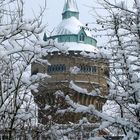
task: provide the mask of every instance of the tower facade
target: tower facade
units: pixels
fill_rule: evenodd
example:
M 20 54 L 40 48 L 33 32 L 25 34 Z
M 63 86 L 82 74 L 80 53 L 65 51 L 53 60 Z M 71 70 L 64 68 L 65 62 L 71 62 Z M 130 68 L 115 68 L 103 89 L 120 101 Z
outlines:
M 52 36 L 48 37 L 44 33 L 44 41 L 53 42 L 54 47 L 48 47 L 48 51 L 46 56 L 44 56 L 44 59 L 47 59 L 51 65 L 47 65 L 43 66 L 35 62 L 32 66 L 32 75 L 38 72 L 43 73 L 48 73 L 51 77 L 50 79 L 46 79 L 42 82 L 40 84 L 38 89 L 38 93 L 34 94 L 35 100 L 39 108 L 38 112 L 39 122 L 45 124 L 49 121 L 50 115 L 52 120 L 56 123 L 65 124 L 71 122 L 77 123 L 82 117 L 89 117 L 89 121 L 93 122 L 97 122 L 98 118 L 87 116 L 87 114 L 81 113 L 75 113 L 64 111 L 70 106 L 66 102 L 64 97 L 68 95 L 73 101 L 82 105 L 86 105 L 87 106 L 91 104 L 95 106 L 98 110 L 102 110 L 102 106 L 103 106 L 106 100 L 102 97 L 108 94 L 108 87 L 106 79 L 108 75 L 108 60 L 103 58 L 99 57 L 99 51 L 96 46 L 98 42 L 92 37 L 91 30 L 87 26 L 82 24 L 79 20 L 79 13 L 77 5 L 75 0 L 66 0 L 63 11 L 62 16 L 62 21 L 54 31 Z M 74 88 L 74 85 L 77 85 L 78 89 L 80 87 L 81 91 Z M 74 69 L 79 70 L 75 73 Z

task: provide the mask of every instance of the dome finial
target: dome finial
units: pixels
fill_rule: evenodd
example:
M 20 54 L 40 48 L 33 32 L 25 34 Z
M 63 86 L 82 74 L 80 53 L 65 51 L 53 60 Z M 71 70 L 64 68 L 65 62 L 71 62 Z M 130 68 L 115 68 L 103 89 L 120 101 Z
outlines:
M 74 0 L 65 0 L 65 5 L 64 6 L 62 16 L 63 14 L 63 19 L 65 19 L 69 18 L 73 16 L 77 18 L 78 20 L 79 16 L 79 12 L 76 1 Z

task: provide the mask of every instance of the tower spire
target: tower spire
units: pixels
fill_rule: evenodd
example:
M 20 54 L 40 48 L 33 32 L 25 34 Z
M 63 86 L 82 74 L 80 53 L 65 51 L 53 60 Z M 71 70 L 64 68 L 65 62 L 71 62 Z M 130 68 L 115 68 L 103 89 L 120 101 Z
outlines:
M 78 20 L 79 18 L 79 11 L 77 5 L 76 0 L 65 0 L 64 8 L 63 9 L 62 18 L 65 19 L 69 18 L 73 16 L 77 18 Z

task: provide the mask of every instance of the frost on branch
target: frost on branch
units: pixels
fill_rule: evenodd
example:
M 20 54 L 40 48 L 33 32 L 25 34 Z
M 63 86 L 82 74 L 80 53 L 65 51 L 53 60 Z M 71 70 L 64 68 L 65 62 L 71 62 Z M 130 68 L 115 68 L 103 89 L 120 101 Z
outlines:
M 70 81 L 69 87 L 75 91 L 79 93 L 81 93 L 87 95 L 96 96 L 100 96 L 100 90 L 98 89 L 96 89 L 90 92 L 86 91 L 88 90 L 77 85 L 72 81 Z
M 37 62 L 41 64 L 50 65 L 47 60 L 42 60 L 42 56 L 46 53 L 46 49 L 42 47 L 40 40 L 40 34 L 44 28 L 42 25 L 41 15 L 43 14 L 43 8 L 39 16 L 30 20 L 25 20 L 27 19 L 23 16 L 24 8 L 24 4 L 22 0 L 6 0 L 0 2 L 0 12 L 1 10 L 0 17 L 0 46 L 1 49 L 0 54 L 0 129 L 4 130 L 7 129 L 9 130 L 9 136 L 11 139 L 12 131 L 15 130 L 20 130 L 22 131 L 21 127 L 23 128 L 23 132 L 25 127 L 35 125 L 37 116 L 35 111 L 37 106 L 34 104 L 34 100 L 30 90 L 32 90 L 37 92 L 38 88 L 38 82 L 46 78 L 51 78 L 46 74 L 41 74 L 39 73 L 35 75 L 31 75 L 31 64 Z
M 78 74 L 80 72 L 80 68 L 79 68 L 76 66 L 72 67 L 70 69 L 71 74 Z
M 106 140 L 102 137 L 93 137 L 92 139 L 92 137 L 87 140 Z
M 110 92 L 109 93 L 108 99 L 115 104 L 117 108 L 112 112 L 114 113 L 108 116 L 112 118 L 107 119 L 107 117 L 104 118 L 101 114 L 97 114 L 104 120 L 106 120 L 111 123 L 110 131 L 114 129 L 113 133 L 115 134 L 119 133 L 119 135 L 124 135 L 124 139 L 132 139 L 137 140 L 140 136 L 140 113 L 139 109 L 140 95 L 140 87 L 139 89 L 140 81 L 140 76 L 139 72 L 140 68 L 140 41 L 139 43 L 140 38 L 140 34 L 139 30 L 140 20 L 139 18 L 140 14 L 139 1 L 132 1 L 128 4 L 129 8 L 126 7 L 125 3 L 121 1 L 120 3 L 113 1 L 105 0 L 101 0 L 100 3 L 107 13 L 106 18 L 103 19 L 99 18 L 97 24 L 102 27 L 99 29 L 102 33 L 106 32 L 107 37 L 109 38 L 107 44 L 109 49 L 109 46 L 111 51 L 110 64 L 110 79 L 108 79 L 109 83 Z M 110 105 L 110 110 L 112 107 Z
M 87 89 L 84 89 L 76 85 L 75 85 L 73 81 L 71 81 L 69 86 L 72 90 L 73 89 L 78 92 L 81 93 L 87 94 L 88 93 Z

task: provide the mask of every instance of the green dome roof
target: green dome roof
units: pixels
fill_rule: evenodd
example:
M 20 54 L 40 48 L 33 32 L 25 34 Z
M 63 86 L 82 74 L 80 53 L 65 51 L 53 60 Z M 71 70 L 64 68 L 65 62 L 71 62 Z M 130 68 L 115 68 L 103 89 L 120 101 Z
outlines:
M 72 45 L 76 45 L 77 48 L 76 50 L 80 50 L 81 45 L 83 49 L 81 49 L 82 51 L 85 50 L 89 51 L 90 50 L 95 51 L 97 41 L 92 37 L 91 30 L 86 26 L 79 21 L 79 14 L 76 2 L 75 0 L 66 0 L 63 11 L 62 16 L 63 16 L 62 21 L 55 29 L 51 35 L 50 37 L 46 38 L 45 34 L 44 36 L 44 40 L 46 41 L 50 39 L 52 39 L 58 42 L 59 43 L 64 43 L 68 45 L 69 47 L 68 42 L 69 43 Z M 72 49 L 74 49 L 74 47 L 70 47 Z M 78 46 L 77 46 L 79 43 L 80 47 Z M 87 44 L 87 48 L 86 46 Z

